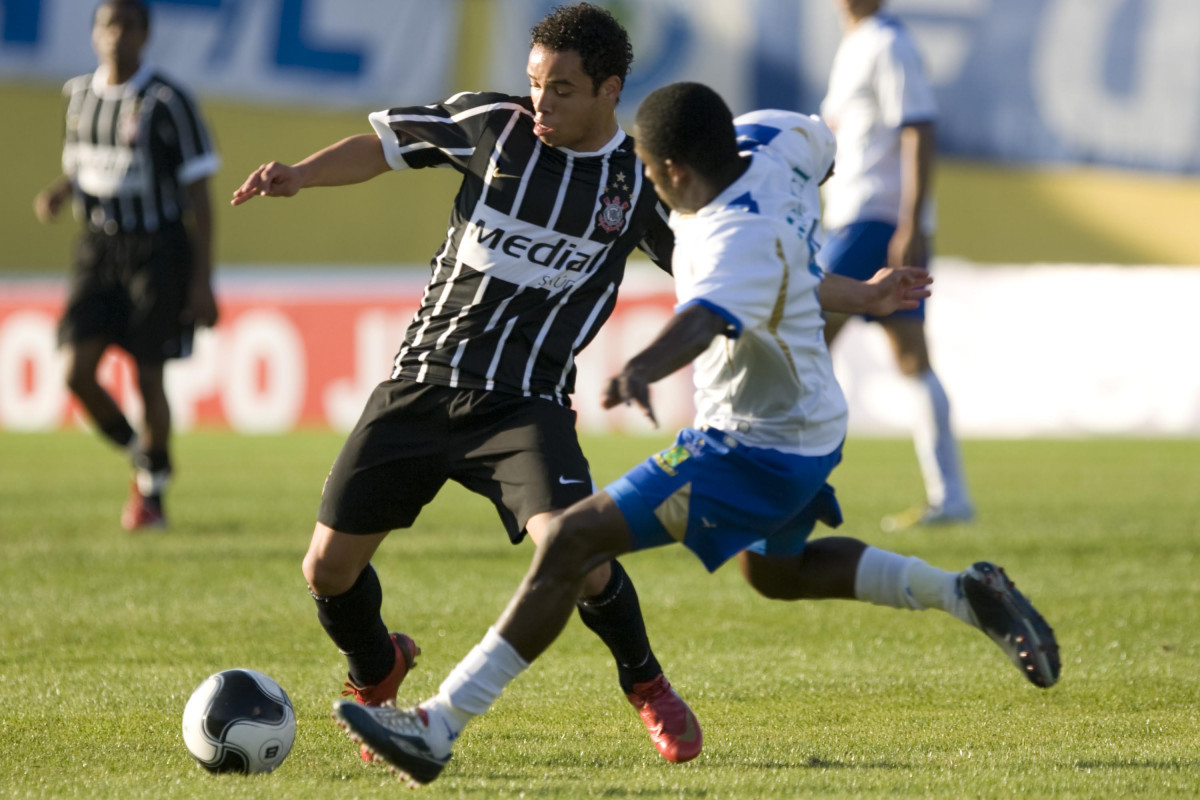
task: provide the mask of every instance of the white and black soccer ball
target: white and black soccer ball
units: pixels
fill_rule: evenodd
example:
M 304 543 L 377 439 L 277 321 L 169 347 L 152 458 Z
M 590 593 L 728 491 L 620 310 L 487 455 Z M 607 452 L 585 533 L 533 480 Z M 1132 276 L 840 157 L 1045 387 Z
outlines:
M 182 723 L 183 738 L 189 752 L 204 769 L 216 773 L 253 773 L 270 772 L 281 764 L 291 749 L 295 734 L 295 714 L 288 695 L 273 679 L 259 672 L 247 669 L 229 669 L 210 676 L 193 692 L 185 708 Z

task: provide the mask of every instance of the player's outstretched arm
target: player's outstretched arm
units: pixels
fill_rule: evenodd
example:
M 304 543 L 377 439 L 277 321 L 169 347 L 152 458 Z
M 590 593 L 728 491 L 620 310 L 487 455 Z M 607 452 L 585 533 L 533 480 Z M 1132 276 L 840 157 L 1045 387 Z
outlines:
M 606 388 L 602 402 L 604 408 L 609 409 L 621 404 L 637 404 L 657 428 L 657 421 L 649 399 L 649 386 L 690 363 L 705 350 L 714 338 L 722 333 L 728 325 L 725 318 L 701 304 L 694 304 L 687 307 L 673 317 L 651 344 L 627 362 L 621 372 L 611 378 Z
M 231 205 L 238 206 L 258 196 L 289 197 L 308 187 L 348 185 L 367 181 L 389 170 L 380 141 L 374 134 L 362 134 L 345 139 L 311 155 L 295 165 L 288 165 L 277 162 L 266 163 L 254 170 L 233 194 Z
M 868 314 L 874 316 L 885 316 L 899 310 L 916 308 L 920 300 L 930 296 L 929 284 L 934 280 L 927 270 L 915 267 L 885 267 L 865 282 L 835 274 L 826 274 L 818 289 L 818 299 L 823 310 L 842 314 Z

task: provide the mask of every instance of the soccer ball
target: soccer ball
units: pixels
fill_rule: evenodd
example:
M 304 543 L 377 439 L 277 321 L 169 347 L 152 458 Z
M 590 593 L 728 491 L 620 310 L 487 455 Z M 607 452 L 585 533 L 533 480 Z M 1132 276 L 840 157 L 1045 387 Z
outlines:
M 216 773 L 234 772 L 243 774 L 269 772 L 279 766 L 290 751 L 295 735 L 295 717 L 292 705 L 285 691 L 270 677 L 250 669 L 229 669 L 210 676 L 193 692 L 184 710 L 182 724 L 183 737 L 189 752 L 204 769 Z

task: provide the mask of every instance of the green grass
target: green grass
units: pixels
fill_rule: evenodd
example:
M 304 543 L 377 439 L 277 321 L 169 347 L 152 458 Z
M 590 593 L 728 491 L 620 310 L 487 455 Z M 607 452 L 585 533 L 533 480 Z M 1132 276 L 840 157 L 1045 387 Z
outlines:
M 1046 614 L 1061 637 L 1065 673 L 1059 686 L 1044 692 L 1027 685 L 987 639 L 938 612 L 908 613 L 844 602 L 785 604 L 758 599 L 729 565 L 711 577 L 679 547 L 628 556 L 657 653 L 705 726 L 705 752 L 692 764 L 673 766 L 659 759 L 617 688 L 611 660 L 589 633 L 574 621 L 559 642 L 466 732 L 444 777 L 423 791 L 430 797 L 783 798 L 810 797 L 1193 797 L 1200 793 L 1200 737 L 1195 719 L 1200 683 L 1198 524 L 1200 513 L 1200 441 L 967 442 L 964 452 L 981 514 L 975 526 L 897 535 L 878 533 L 877 518 L 914 501 L 920 487 L 910 446 L 903 441 L 852 440 L 835 478 L 848 520 L 843 532 L 956 569 L 982 557 L 1002 563 Z M 393 797 L 402 790 L 382 768 L 364 766 L 327 716 L 345 667 L 317 623 L 299 570 L 323 477 L 341 442 L 339 434 L 311 433 L 259 438 L 204 431 L 179 437 L 170 533 L 129 536 L 115 522 L 127 478 L 116 456 L 87 433 L 0 436 L 0 797 L 224 798 Z M 426 653 L 404 686 L 402 700 L 424 698 L 493 621 L 527 565 L 530 547 L 509 547 L 487 503 L 452 486 L 428 509 L 415 530 L 391 535 L 376 560 L 385 589 L 385 619 L 414 636 Z M 276 774 L 251 778 L 210 776 L 193 765 L 179 737 L 180 713 L 191 690 L 208 674 L 234 665 L 259 669 L 275 677 L 290 693 L 299 718 L 295 748 Z M 598 481 L 608 481 L 665 439 L 586 439 Z

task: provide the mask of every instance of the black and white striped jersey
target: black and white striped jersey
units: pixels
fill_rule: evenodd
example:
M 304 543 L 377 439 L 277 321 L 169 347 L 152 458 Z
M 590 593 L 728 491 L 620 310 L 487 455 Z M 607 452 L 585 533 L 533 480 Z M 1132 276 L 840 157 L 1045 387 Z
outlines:
M 104 69 L 70 80 L 63 89 L 68 99 L 63 155 L 63 171 L 72 181 L 75 190 L 76 212 L 92 231 L 107 233 L 152 232 L 180 220 L 188 203 L 184 189 L 194 181 L 214 173 L 220 163 L 203 122 L 192 100 L 176 85 L 144 65 L 128 82 L 110 87 L 105 81 Z
M 432 276 L 395 360 L 393 376 L 454 387 L 486 389 L 546 398 L 567 405 L 574 387 L 575 355 L 589 343 L 613 309 L 628 255 L 638 246 L 660 267 L 669 271 L 673 239 L 664 209 L 633 151 L 633 140 L 620 130 L 599 152 L 583 153 L 544 145 L 534 134 L 531 98 L 495 93 L 461 93 L 437 104 L 375 112 L 370 118 L 392 168 L 451 167 L 464 175 L 450 218 L 446 240 L 432 260 Z

